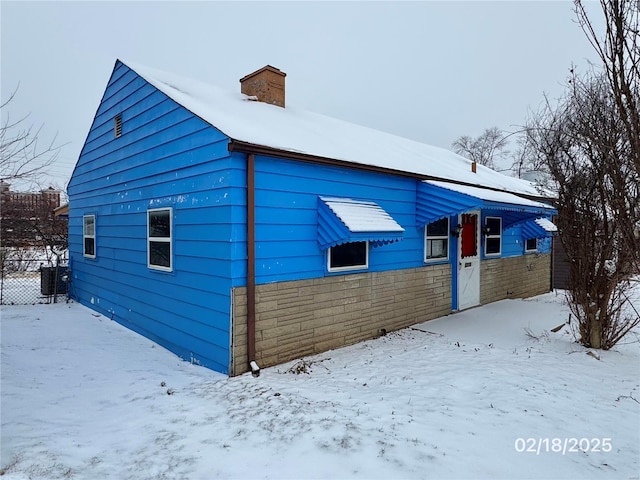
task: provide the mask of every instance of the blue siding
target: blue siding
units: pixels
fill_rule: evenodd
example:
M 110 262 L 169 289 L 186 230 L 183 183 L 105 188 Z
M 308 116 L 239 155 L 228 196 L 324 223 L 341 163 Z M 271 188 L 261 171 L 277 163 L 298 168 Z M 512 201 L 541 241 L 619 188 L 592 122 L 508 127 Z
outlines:
M 318 218 L 318 196 L 344 197 L 375 202 L 393 217 L 405 230 L 402 241 L 369 249 L 369 271 L 379 271 L 423 266 L 423 229 L 416 227 L 416 180 L 334 167 L 256 156 L 256 283 L 265 283 L 327 276 L 326 253 L 319 246 L 317 238 Z
M 525 255 L 525 240 L 523 239 L 521 226 L 517 225 L 505 229 L 503 219 L 503 225 L 501 251 L 500 255 L 484 256 L 485 238 L 482 234 L 482 258 L 503 258 Z M 539 239 L 537 253 L 551 253 L 551 243 L 550 239 Z M 487 216 L 492 217 L 498 217 L 502 218 L 505 213 L 497 210 L 482 210 L 482 226 Z M 514 215 L 510 211 L 509 215 Z
M 369 249 L 369 271 L 380 271 L 424 266 L 424 227 L 420 226 L 416 208 L 420 182 L 412 179 L 280 159 L 256 156 L 256 283 L 264 283 L 329 276 L 326 265 L 326 252 L 319 247 L 317 239 L 318 211 L 317 196 L 332 196 L 374 201 L 391 215 L 405 230 L 402 241 Z M 519 227 L 503 230 L 501 257 L 524 255 L 524 244 Z M 450 258 L 448 262 L 454 265 L 457 260 L 457 239 L 450 237 Z M 482 223 L 486 216 L 503 217 L 504 211 L 482 210 Z M 245 281 L 244 266 L 239 264 L 235 273 L 242 277 L 241 286 Z M 538 252 L 545 253 L 549 251 L 545 241 L 540 241 Z M 452 226 L 458 219 L 454 215 L 451 219 Z M 484 236 L 481 245 L 484 259 Z M 423 200 L 422 205 L 428 207 L 429 202 Z
M 226 373 L 229 365 L 230 321 L 230 295 L 233 265 L 246 257 L 246 234 L 244 226 L 233 225 L 234 220 L 245 218 L 245 166 L 243 157 L 229 156 L 227 137 L 162 94 L 125 66 L 118 62 L 102 99 L 68 188 L 70 199 L 69 234 L 72 275 L 72 295 L 84 304 L 163 345 L 186 359 Z M 173 272 L 163 272 L 147 269 L 147 209 L 159 207 L 172 207 Z M 82 254 L 82 216 L 89 213 L 96 214 L 96 259 L 85 259 Z M 114 138 L 113 119 L 116 114 L 122 114 L 122 137 Z

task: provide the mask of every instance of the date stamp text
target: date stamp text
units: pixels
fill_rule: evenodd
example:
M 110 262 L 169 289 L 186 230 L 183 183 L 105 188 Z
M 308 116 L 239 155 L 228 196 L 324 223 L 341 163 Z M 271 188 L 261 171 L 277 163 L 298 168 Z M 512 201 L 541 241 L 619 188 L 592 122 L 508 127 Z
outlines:
M 549 437 L 527 438 L 520 437 L 515 440 L 514 447 L 516 452 L 521 453 L 532 453 L 537 455 L 551 453 L 564 455 L 572 453 L 585 452 L 611 452 L 613 448 L 612 438 L 586 438 L 566 437 L 562 438 L 558 437 Z

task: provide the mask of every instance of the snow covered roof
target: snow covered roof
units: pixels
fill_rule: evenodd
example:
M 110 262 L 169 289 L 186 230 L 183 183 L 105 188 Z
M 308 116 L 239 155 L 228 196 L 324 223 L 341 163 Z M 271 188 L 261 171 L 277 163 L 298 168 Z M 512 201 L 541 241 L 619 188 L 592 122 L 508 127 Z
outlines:
M 400 171 L 406 173 L 478 185 L 510 192 L 537 196 L 538 192 L 532 183 L 504 175 L 479 164 L 474 174 L 471 169 L 471 161 L 448 150 L 340 120 L 288 106 L 284 108 L 260 102 L 238 92 L 230 92 L 211 85 L 129 62 L 122 62 L 156 88 L 231 138 L 235 140 L 294 153 L 299 153 L 364 165 Z
M 445 217 L 472 210 L 481 209 L 498 210 L 502 219 L 504 228 L 509 228 L 514 225 L 555 214 L 556 210 L 551 206 L 544 203 L 527 199 L 502 191 L 498 191 L 446 182 L 436 181 L 423 181 L 418 185 L 417 198 L 416 219 L 419 226 L 422 226 Z M 537 235 L 542 229 L 534 222 L 533 226 Z
M 545 209 L 552 209 L 550 205 L 540 202 L 524 198 L 502 191 L 498 191 L 446 182 L 438 181 L 425 181 L 425 183 L 431 184 L 439 187 L 448 189 L 456 192 L 461 193 L 486 201 L 512 204 Z

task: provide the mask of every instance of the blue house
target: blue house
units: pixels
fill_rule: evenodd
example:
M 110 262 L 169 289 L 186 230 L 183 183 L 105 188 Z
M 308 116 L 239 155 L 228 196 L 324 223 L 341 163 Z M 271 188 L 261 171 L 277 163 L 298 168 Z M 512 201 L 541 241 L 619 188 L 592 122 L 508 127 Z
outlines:
M 468 160 L 449 151 L 285 105 L 285 74 L 271 65 L 240 79 L 241 92 L 235 92 L 117 60 L 68 186 L 69 199 L 70 293 L 76 300 L 168 348 L 186 360 L 233 376 L 248 371 L 251 364 L 264 367 L 364 340 L 423 321 L 501 299 L 534 295 L 550 290 L 550 236 L 556 228 L 549 220 L 555 212 L 529 183 L 506 176 Z

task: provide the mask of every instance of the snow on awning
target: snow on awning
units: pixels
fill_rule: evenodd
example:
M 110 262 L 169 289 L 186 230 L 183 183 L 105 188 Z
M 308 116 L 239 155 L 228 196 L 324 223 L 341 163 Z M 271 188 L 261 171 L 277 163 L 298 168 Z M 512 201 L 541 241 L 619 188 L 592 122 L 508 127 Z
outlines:
M 318 242 L 321 248 L 325 249 L 348 242 L 368 241 L 374 246 L 382 245 L 402 240 L 404 229 L 387 212 L 374 202 L 355 200 L 347 198 L 319 197 L 318 206 Z
M 550 233 L 558 232 L 557 226 L 552 222 L 546 218 L 539 218 L 535 220 L 536 224 L 541 227 L 546 231 Z
M 508 228 L 517 224 L 556 214 L 555 209 L 548 204 L 520 197 L 509 192 L 492 190 L 446 182 L 434 181 L 422 181 L 418 189 L 417 199 L 417 214 L 418 226 L 452 215 L 479 208 L 483 209 L 500 211 L 503 222 L 503 228 Z
M 523 223 L 521 227 L 522 231 L 522 236 L 524 240 L 545 238 L 557 234 L 557 229 L 556 225 L 546 218 L 537 218 L 537 219 Z

